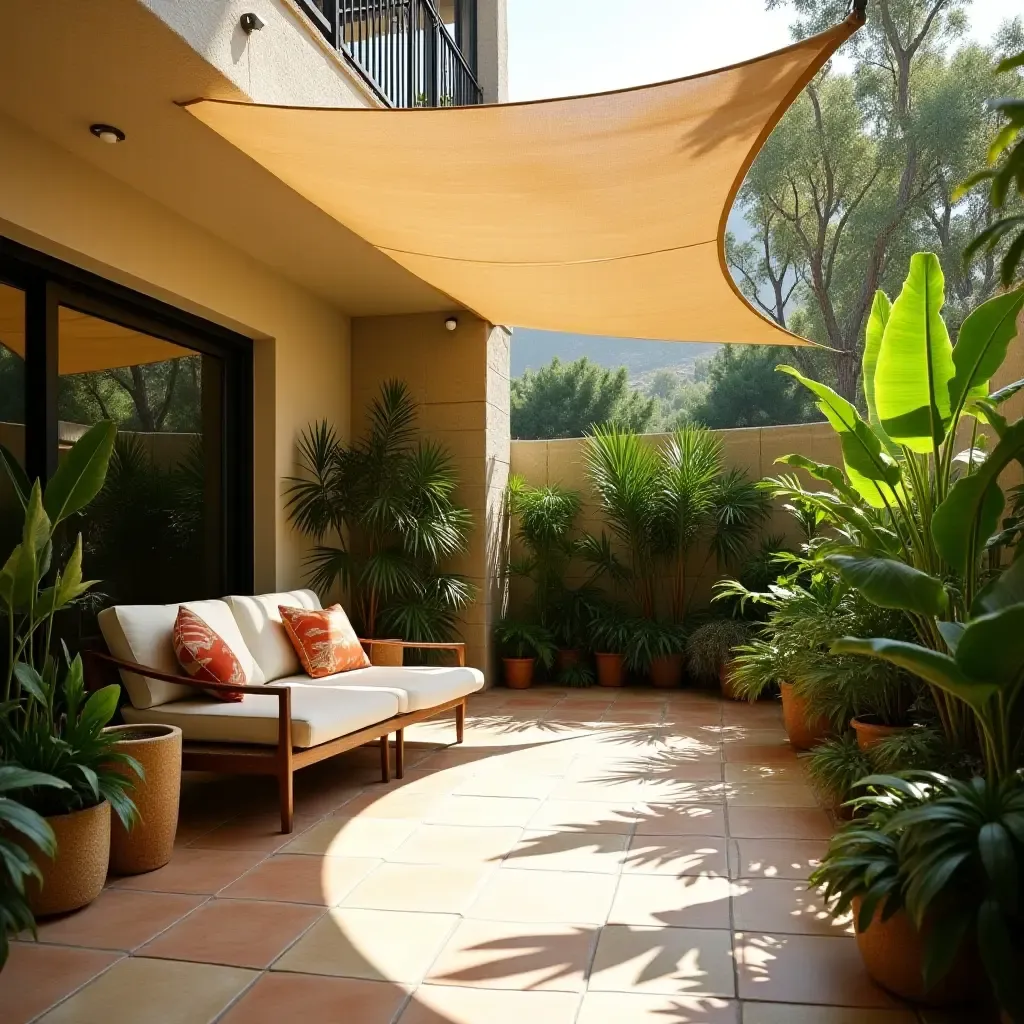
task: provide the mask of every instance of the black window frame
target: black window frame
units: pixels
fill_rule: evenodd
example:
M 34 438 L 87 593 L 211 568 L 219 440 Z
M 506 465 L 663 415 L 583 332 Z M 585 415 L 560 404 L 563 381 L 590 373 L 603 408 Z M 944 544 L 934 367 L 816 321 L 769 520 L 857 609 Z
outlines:
M 208 320 L 0 235 L 0 281 L 22 291 L 25 296 L 25 469 L 30 479 L 48 480 L 56 469 L 58 456 L 58 312 L 62 305 L 216 358 L 223 368 L 219 382 L 221 411 L 215 450 L 220 461 L 222 490 L 218 520 L 220 560 L 219 575 L 226 593 L 252 594 L 254 577 L 253 500 L 254 428 L 252 340 Z

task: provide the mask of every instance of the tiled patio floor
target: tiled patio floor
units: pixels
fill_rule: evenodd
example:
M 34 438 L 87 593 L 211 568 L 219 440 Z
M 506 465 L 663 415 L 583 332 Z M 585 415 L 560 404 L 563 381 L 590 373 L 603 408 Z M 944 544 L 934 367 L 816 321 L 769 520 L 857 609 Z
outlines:
M 928 1019 L 901 1007 L 866 979 L 848 925 L 835 924 L 803 882 L 832 831 L 786 741 L 777 706 L 728 704 L 695 692 L 496 690 L 471 700 L 465 744 L 456 748 L 450 720 L 410 729 L 406 780 L 386 786 L 376 783 L 375 750 L 362 750 L 299 774 L 295 835 L 279 836 L 273 786 L 263 779 L 188 778 L 176 854 L 170 865 L 154 873 L 113 881 L 92 907 L 40 927 L 39 943 L 17 943 L 0 982 L 0 1023 L 13 1024 L 39 1019 L 50 1024 L 279 1024 L 286 1021 L 388 1024 L 905 1024 Z

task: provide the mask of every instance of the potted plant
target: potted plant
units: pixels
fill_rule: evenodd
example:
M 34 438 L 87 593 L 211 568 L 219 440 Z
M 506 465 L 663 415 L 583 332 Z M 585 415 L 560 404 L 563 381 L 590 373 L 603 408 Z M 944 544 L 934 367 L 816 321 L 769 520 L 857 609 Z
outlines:
M 598 685 L 605 687 L 623 687 L 626 679 L 626 656 L 637 623 L 628 617 L 617 607 L 606 605 L 597 610 L 590 622 L 591 645 L 594 655 Z
M 692 631 L 687 639 L 685 653 L 687 673 L 694 679 L 713 681 L 720 687 L 722 695 L 728 699 L 739 699 L 732 681 L 733 663 L 737 649 L 748 643 L 751 637 L 750 627 L 736 619 L 715 618 L 703 623 Z
M 52 858 L 56 855 L 56 840 L 51 826 L 34 811 L 15 800 L 10 794 L 29 789 L 40 790 L 44 788 L 67 789 L 69 784 L 52 776 L 26 770 L 16 765 L 0 765 L 0 972 L 5 965 L 9 952 L 9 937 L 26 930 L 35 935 L 35 919 L 26 900 L 25 887 L 29 880 L 42 881 L 42 877 L 33 855 L 33 847 L 45 856 Z
M 57 842 L 53 858 L 31 852 L 40 876 L 27 878 L 26 901 L 35 915 L 63 912 L 91 902 L 102 888 L 108 867 L 111 806 L 127 827 L 136 811 L 127 794 L 132 779 L 116 770 L 125 767 L 141 775 L 141 769 L 129 756 L 114 750 L 114 739 L 103 730 L 117 710 L 119 686 L 107 686 L 86 697 L 81 656 L 71 657 L 65 647 L 58 657 L 50 649 L 55 615 L 82 596 L 92 584 L 82 576 L 82 540 L 80 534 L 66 563 L 54 572 L 50 586 L 41 586 L 49 571 L 59 525 L 86 506 L 102 487 L 115 435 L 114 424 L 104 421 L 91 428 L 68 452 L 43 493 L 38 481 L 30 487 L 12 459 L 2 460 L 24 509 L 22 538 L 0 571 L 0 597 L 8 622 L 8 659 L 0 717 L 0 752 L 6 763 L 62 781 L 66 786 L 42 785 L 25 789 L 22 803 L 45 819 Z
M 659 688 L 676 688 L 681 685 L 683 670 L 683 656 L 686 638 L 682 627 L 670 623 L 646 619 L 638 619 L 633 622 L 625 652 L 627 667 L 636 672 L 647 672 L 653 686 Z
M 501 649 L 504 669 L 504 678 L 506 686 L 517 689 L 529 688 L 532 684 L 537 661 L 547 668 L 553 663 L 555 648 L 551 633 L 544 627 L 538 624 L 505 619 L 495 628 L 495 637 Z

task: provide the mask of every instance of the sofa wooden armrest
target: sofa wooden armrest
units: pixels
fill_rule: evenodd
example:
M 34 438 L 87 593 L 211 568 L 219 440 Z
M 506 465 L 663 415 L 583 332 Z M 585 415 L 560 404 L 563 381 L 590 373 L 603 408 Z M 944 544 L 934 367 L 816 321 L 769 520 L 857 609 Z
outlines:
M 455 652 L 458 665 L 465 666 L 465 644 L 461 642 L 420 642 L 389 639 L 376 639 L 360 638 L 358 642 L 365 647 L 370 646 L 396 646 L 405 649 L 419 649 L 450 650 Z

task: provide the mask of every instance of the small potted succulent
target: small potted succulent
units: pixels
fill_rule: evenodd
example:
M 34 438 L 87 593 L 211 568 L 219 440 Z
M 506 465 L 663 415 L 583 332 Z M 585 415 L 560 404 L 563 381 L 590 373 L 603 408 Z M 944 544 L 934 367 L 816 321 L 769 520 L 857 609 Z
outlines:
M 495 628 L 495 636 L 501 650 L 504 670 L 504 680 L 507 687 L 518 689 L 528 688 L 532 685 L 537 661 L 547 668 L 553 664 L 555 649 L 554 638 L 547 628 L 535 623 L 505 619 Z

